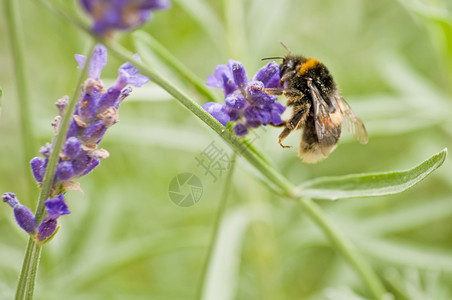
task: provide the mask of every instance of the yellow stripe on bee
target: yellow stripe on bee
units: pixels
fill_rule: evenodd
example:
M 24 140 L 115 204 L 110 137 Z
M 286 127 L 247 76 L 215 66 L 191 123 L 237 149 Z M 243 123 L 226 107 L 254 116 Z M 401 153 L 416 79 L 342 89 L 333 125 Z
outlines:
M 304 64 L 301 67 L 299 71 L 300 74 L 302 74 L 308 71 L 308 70 L 313 68 L 319 64 L 321 62 L 314 58 L 308 58 Z

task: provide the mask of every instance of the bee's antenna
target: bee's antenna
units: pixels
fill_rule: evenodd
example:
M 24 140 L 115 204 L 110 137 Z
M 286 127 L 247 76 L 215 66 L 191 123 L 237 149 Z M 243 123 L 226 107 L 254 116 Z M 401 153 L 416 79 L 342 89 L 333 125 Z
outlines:
M 290 55 L 291 51 L 281 40 L 280 42 L 281 44 L 287 51 L 288 52 L 287 55 Z
M 260 59 L 262 60 L 279 59 L 283 59 L 286 57 L 282 56 L 275 56 L 271 57 L 267 57 Z M 288 53 L 287 52 L 287 56 L 290 55 L 291 52 L 289 48 L 281 41 L 280 40 L 281 45 L 286 49 Z
M 284 57 L 282 56 L 274 56 L 272 57 L 266 57 L 261 59 L 261 60 L 265 60 L 278 59 L 284 59 Z

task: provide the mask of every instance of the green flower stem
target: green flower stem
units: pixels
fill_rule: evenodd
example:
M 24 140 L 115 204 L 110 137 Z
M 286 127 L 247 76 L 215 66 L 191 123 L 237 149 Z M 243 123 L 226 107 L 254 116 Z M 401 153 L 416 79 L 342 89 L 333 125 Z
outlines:
M 26 285 L 28 284 L 27 277 L 29 272 L 32 253 L 36 249 L 33 249 L 35 243 L 34 242 L 32 238 L 29 238 L 22 267 L 20 275 L 15 297 L 16 300 L 22 299 L 26 299 L 25 296 L 27 289 Z
M 133 33 L 135 46 L 138 50 L 144 47 L 149 48 L 163 60 L 171 68 L 186 79 L 190 83 L 195 87 L 197 91 L 211 101 L 215 101 L 215 96 L 210 89 L 206 88 L 205 82 L 201 80 L 188 68 L 184 65 L 175 57 L 162 45 L 155 39 L 151 35 L 147 34 L 142 31 L 137 31 Z M 141 54 L 143 52 L 137 51 Z
M 17 94 L 19 105 L 19 121 L 21 133 L 21 138 L 24 156 L 24 161 L 29 161 L 33 156 L 33 136 L 30 122 L 29 95 L 29 89 L 25 67 L 24 49 L 26 49 L 23 42 L 23 38 L 18 7 L 18 1 L 14 0 L 6 0 L 6 11 L 5 15 L 7 19 L 10 39 L 11 51 L 13 58 L 15 80 L 16 82 Z M 30 187 L 34 186 L 34 182 L 31 176 L 28 163 L 23 163 L 23 168 L 24 176 L 28 182 L 23 189 L 23 197 L 28 200 Z
M 229 194 L 230 188 L 232 181 L 232 176 L 234 172 L 235 163 L 237 156 L 235 151 L 231 156 L 231 167 L 227 175 L 223 189 L 223 192 L 220 201 L 216 216 L 215 217 L 212 231 L 206 255 L 205 259 L 201 273 L 197 293 L 196 299 L 202 299 L 203 292 L 204 290 L 210 264 L 212 257 L 215 244 L 218 234 L 220 226 L 221 221 L 223 218 L 226 208 L 227 201 Z
M 132 59 L 132 54 L 120 45 L 114 42 L 100 39 L 97 37 L 98 41 L 102 43 L 116 56 L 124 61 L 129 61 L 140 70 L 142 74 L 147 76 L 155 83 L 165 90 L 211 128 L 229 144 L 235 149 L 238 155 L 241 155 L 274 185 L 278 188 L 283 196 L 296 200 L 300 199 L 296 187 L 255 153 L 251 152 L 247 146 L 232 133 L 224 128 L 221 124 L 199 106 L 196 102 L 185 95 L 176 87 L 169 82 L 148 66 Z M 342 234 L 314 202 L 306 200 L 300 200 L 299 202 L 305 209 L 307 213 L 325 233 L 334 247 L 341 251 L 362 278 L 374 298 L 380 300 L 383 296 L 385 292 L 384 288 L 377 276 L 366 262 L 361 258 L 359 253 L 355 251 L 351 241 Z M 53 7 L 59 14 L 77 27 L 90 34 L 89 29 L 78 20 L 67 13 L 54 2 Z
M 64 116 L 61 122 L 58 134 L 52 148 L 52 152 L 48 161 L 40 195 L 39 198 L 35 214 L 36 220 L 38 224 L 41 222 L 44 216 L 44 203 L 52 194 L 52 188 L 56 170 L 59 159 L 59 154 L 63 146 L 76 104 L 79 98 L 82 84 L 87 72 L 87 71 L 93 52 L 94 44 L 90 49 L 90 51 L 86 63 L 81 73 L 73 95 L 68 105 Z M 42 246 L 36 242 L 33 238 L 30 238 L 27 247 L 20 276 L 15 299 L 32 299 L 33 295 L 34 287 Z

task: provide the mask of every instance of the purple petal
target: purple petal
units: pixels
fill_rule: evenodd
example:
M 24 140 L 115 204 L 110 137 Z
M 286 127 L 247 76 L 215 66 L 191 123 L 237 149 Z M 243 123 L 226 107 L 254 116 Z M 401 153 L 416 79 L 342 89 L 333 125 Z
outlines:
M 77 156 L 73 161 L 72 159 L 72 164 L 74 172 L 74 176 L 76 176 L 78 177 L 82 175 L 87 166 L 90 161 L 91 158 L 87 155 L 86 151 L 82 151 L 79 156 Z
M 100 36 L 104 35 L 109 32 L 107 31 L 113 27 L 111 24 L 108 24 L 102 20 L 95 20 L 95 21 L 92 28 L 92 32 Z
M 225 104 L 230 107 L 236 108 L 237 109 L 241 109 L 245 106 L 246 102 L 246 100 L 243 96 L 243 95 L 237 93 L 233 93 L 226 96 L 225 100 Z
M 203 109 L 206 111 L 211 115 L 224 126 L 230 121 L 230 118 L 226 111 L 226 107 L 223 104 L 214 102 L 209 102 L 203 105 Z
M 255 119 L 254 120 L 250 119 L 247 119 L 245 125 L 249 128 L 255 128 L 261 126 L 262 124 L 259 120 Z
M 78 135 L 78 133 L 81 128 L 82 127 L 78 126 L 74 119 L 72 119 L 70 125 L 70 126 L 68 130 L 68 134 L 67 132 L 66 139 L 67 139 L 71 137 L 77 137 Z
M 74 171 L 72 165 L 73 164 L 69 161 L 63 161 L 58 164 L 55 177 L 55 181 L 58 182 L 62 181 L 66 181 L 70 180 L 73 176 L 74 175 Z
M 270 62 L 259 70 L 258 71 L 254 77 L 253 80 L 260 81 L 264 84 L 265 88 L 275 88 L 279 86 L 280 78 L 280 72 L 278 64 L 274 62 Z
M 13 209 L 15 218 L 18 225 L 28 233 L 31 234 L 36 232 L 36 228 L 37 226 L 34 214 L 25 206 L 21 205 L 19 201 L 14 193 L 8 193 L 10 192 L 2 194 L 3 201 L 10 205 Z
M 224 81 L 223 80 L 223 75 L 226 75 L 226 77 L 232 77 L 228 75 L 229 71 L 229 68 L 225 65 L 219 65 L 214 69 L 214 74 L 207 77 L 207 81 L 206 85 L 209 87 L 218 88 L 223 88 Z
M 48 217 L 55 219 L 56 219 L 62 215 L 70 214 L 70 212 L 67 205 L 65 201 L 65 198 L 63 194 L 59 194 L 56 198 L 49 199 L 45 201 L 45 205 Z
M 107 63 L 107 50 L 105 46 L 101 44 L 97 44 L 94 49 L 93 55 L 88 69 L 88 77 L 97 80 L 101 79 L 100 78 L 101 72 L 103 68 Z
M 255 106 L 250 106 L 245 109 L 244 114 L 247 124 L 248 127 L 257 127 L 263 124 L 263 125 L 267 125 L 270 121 L 271 117 L 271 113 L 268 109 Z
M 100 164 L 100 160 L 95 158 L 90 158 L 88 162 L 85 167 L 80 176 L 84 176 L 88 174 L 89 173 Z
M 167 9 L 171 7 L 171 2 L 168 0 L 147 0 L 146 2 L 145 0 L 141 7 L 143 9 L 159 10 L 160 9 Z
M 280 103 L 278 102 L 276 102 L 272 104 L 272 111 L 274 111 L 280 114 L 282 114 L 286 109 L 286 107 Z
M 107 51 L 106 47 L 100 44 L 97 44 L 94 49 L 93 54 L 88 70 L 88 77 L 96 80 L 100 79 L 101 72 L 103 68 L 107 62 Z M 87 57 L 79 54 L 75 54 L 74 56 L 78 64 L 78 69 L 83 69 L 85 65 Z
M 152 13 L 150 10 L 142 9 L 136 14 L 138 15 L 137 19 L 136 24 L 133 25 L 133 27 L 137 27 L 151 19 L 153 14 Z
M 110 87 L 105 94 L 102 95 L 99 101 L 98 108 L 98 109 L 100 113 L 106 110 L 108 107 L 113 106 L 117 103 L 118 98 L 121 92 L 121 89 L 117 89 L 116 87 Z
M 67 159 L 72 159 L 76 157 L 80 154 L 81 150 L 81 142 L 75 137 L 72 137 L 68 138 L 63 148 L 63 153 L 69 158 Z
M 141 25 L 145 22 L 150 19 L 152 10 L 164 9 L 170 7 L 170 3 L 169 0 L 142 0 L 130 1 L 116 0 L 102 1 L 100 0 L 96 1 L 82 0 L 82 6 L 91 16 L 94 20 L 94 24 L 92 28 L 93 32 L 99 35 L 105 35 L 116 29 L 121 30 L 126 30 L 135 28 Z
M 83 97 L 80 102 L 80 104 L 78 110 L 78 114 L 82 119 L 84 122 L 89 123 L 96 117 L 98 108 L 98 99 L 100 95 L 100 93 L 93 91 L 93 93 L 92 94 L 86 93 L 84 93 Z
M 282 119 L 281 119 L 280 115 L 272 113 L 271 116 L 270 123 L 274 125 L 279 125 L 283 123 Z
M 125 80 L 124 81 L 128 84 L 132 85 L 136 87 L 140 87 L 146 83 L 149 82 L 150 79 L 146 76 L 141 74 L 136 74 L 138 75 L 128 76 L 124 76 Z
M 139 74 L 139 70 L 130 63 L 128 62 L 122 65 L 119 69 L 118 74 L 119 72 L 119 75 L 115 84 L 114 83 L 114 88 L 118 90 L 122 90 L 127 84 L 130 84 L 134 86 L 139 87 L 149 81 L 149 78 L 143 75 Z M 138 55 L 134 55 L 134 60 L 135 58 L 137 61 L 141 61 Z
M 285 111 L 286 107 L 281 104 L 277 102 L 276 102 L 272 104 L 271 105 L 271 118 L 270 123 L 277 125 L 282 124 L 283 122 L 281 118 L 281 114 Z
M 253 81 L 251 82 L 250 82 L 247 88 L 248 99 L 250 99 L 252 103 L 258 105 L 262 105 L 268 103 L 273 103 L 277 98 L 274 96 L 269 95 L 263 90 L 264 88 L 263 83 L 259 81 Z
M 2 195 L 3 202 L 7 203 L 8 204 L 13 208 L 17 205 L 19 205 L 20 204 L 14 193 L 8 192 Z
M 93 123 L 86 128 L 83 133 L 81 139 L 84 143 L 89 145 L 94 144 L 95 144 L 102 138 L 105 133 L 107 129 L 107 127 L 103 124 L 103 120 L 98 120 Z
M 225 95 L 227 95 L 234 92 L 237 88 L 236 84 L 234 82 L 231 71 L 229 67 L 225 65 L 219 65 L 214 69 L 214 74 L 207 77 L 207 81 L 206 85 L 210 87 L 218 88 L 222 88 Z
M 48 158 L 50 156 L 52 149 L 52 145 L 50 143 L 46 143 L 45 145 L 40 147 L 39 151 L 44 157 Z
M 34 215 L 27 207 L 20 204 L 19 204 L 14 207 L 14 215 L 17 223 L 21 228 L 27 232 L 27 233 L 32 234 L 36 232 L 37 226 L 36 220 Z
M 230 121 L 236 121 L 240 119 L 242 115 L 242 114 L 241 110 L 236 109 L 228 106 L 226 109 L 226 113 L 229 115 L 230 119 Z
M 86 56 L 79 54 L 75 54 L 74 57 L 76 61 L 78 64 L 77 68 L 79 69 L 83 69 L 84 66 L 86 62 Z
M 236 85 L 237 85 L 239 89 L 243 89 L 247 86 L 248 82 L 248 78 L 244 67 L 242 63 L 233 60 L 229 60 L 228 65 L 231 70 L 234 81 Z
M 244 117 L 248 120 L 246 121 L 253 120 L 258 120 L 258 116 L 257 113 L 259 109 L 258 107 L 250 105 L 251 106 L 247 106 L 244 110 Z
M 260 110 L 258 114 L 258 120 L 264 125 L 266 125 L 270 123 L 271 119 L 271 112 L 264 110 Z
M 43 241 L 50 237 L 55 231 L 57 227 L 57 220 L 52 218 L 46 217 L 42 222 L 39 227 L 37 237 L 39 241 Z
M 87 12 L 91 12 L 92 10 L 92 2 L 94 1 L 90 0 L 80 0 L 80 2 L 82 6 Z
M 234 131 L 237 136 L 243 136 L 247 134 L 248 132 L 248 131 L 247 127 L 243 124 L 239 123 L 240 124 L 236 124 L 234 128 Z
M 45 174 L 46 166 L 46 160 L 43 158 L 38 157 L 34 157 L 30 162 L 32 173 L 35 179 L 38 183 L 41 183 L 43 180 Z

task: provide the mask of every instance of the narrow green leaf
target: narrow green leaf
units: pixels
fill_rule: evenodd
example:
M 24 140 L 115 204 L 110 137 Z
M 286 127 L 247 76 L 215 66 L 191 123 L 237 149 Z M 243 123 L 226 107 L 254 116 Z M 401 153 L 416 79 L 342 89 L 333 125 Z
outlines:
M 300 190 L 300 196 L 312 198 L 335 200 L 343 198 L 351 198 L 368 197 L 388 195 L 399 193 L 411 187 L 419 182 L 443 164 L 447 154 L 447 149 L 443 149 L 442 151 L 434 155 L 420 164 L 409 170 L 403 171 L 396 171 L 384 173 L 356 174 L 341 176 L 318 178 L 307 182 L 299 186 Z

